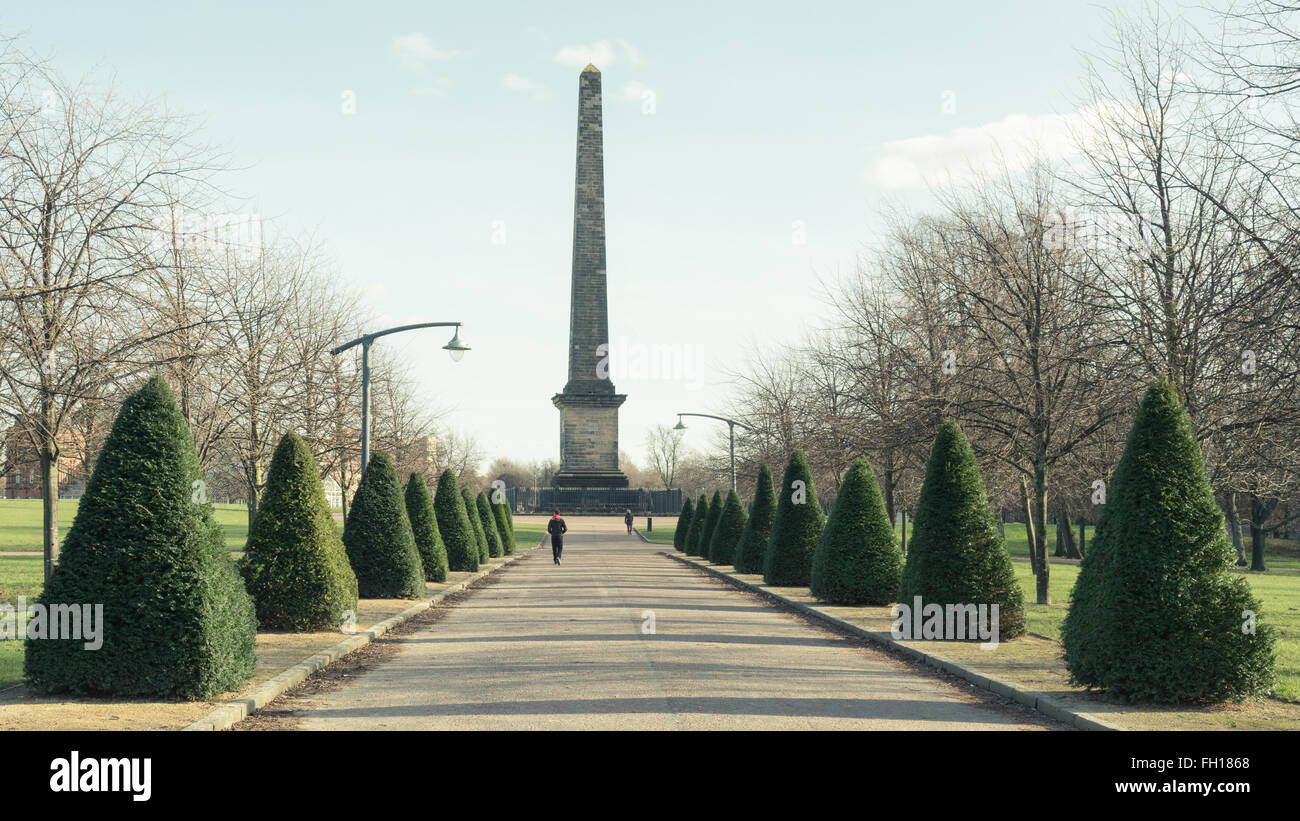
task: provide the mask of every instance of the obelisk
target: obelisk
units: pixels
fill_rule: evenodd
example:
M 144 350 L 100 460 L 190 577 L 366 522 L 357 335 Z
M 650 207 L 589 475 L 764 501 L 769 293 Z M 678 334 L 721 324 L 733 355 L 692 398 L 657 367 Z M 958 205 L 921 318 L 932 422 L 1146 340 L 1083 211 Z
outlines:
M 626 487 L 629 481 L 618 466 L 618 409 L 627 397 L 616 393 L 609 374 L 603 169 L 601 74 L 592 64 L 580 73 L 574 215 L 568 381 L 563 390 L 551 399 L 560 412 L 560 466 L 552 481 L 555 488 L 595 488 Z

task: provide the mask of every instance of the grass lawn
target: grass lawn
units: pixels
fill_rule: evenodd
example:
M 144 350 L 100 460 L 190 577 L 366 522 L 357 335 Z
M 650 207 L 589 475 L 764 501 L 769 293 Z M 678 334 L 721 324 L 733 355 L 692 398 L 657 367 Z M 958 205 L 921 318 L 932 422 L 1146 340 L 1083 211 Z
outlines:
M 1285 539 L 1270 539 L 1266 541 L 1265 565 L 1270 569 L 1300 569 L 1300 541 Z M 1012 556 L 1029 558 L 1028 538 L 1025 525 L 1020 523 L 1006 523 L 1005 530 L 1007 547 Z M 1049 557 L 1055 552 L 1056 525 L 1048 524 L 1047 529 L 1047 543 Z M 1085 529 L 1088 543 L 1094 538 L 1094 528 L 1088 525 Z M 1246 539 L 1247 559 L 1249 562 L 1249 538 L 1247 533 Z M 909 522 L 909 539 L 911 532 L 911 526 Z M 1074 531 L 1077 538 L 1077 524 Z
M 42 552 L 42 502 L 38 499 L 0 499 L 0 552 L 21 551 Z M 60 500 L 58 506 L 58 524 L 60 533 L 65 533 L 72 523 L 77 507 L 77 500 Z
M 43 574 L 42 561 L 39 555 L 11 557 L 0 556 L 0 601 L 16 606 L 18 597 L 25 596 L 30 604 L 43 588 Z M 0 690 L 18 683 L 22 680 L 23 642 L 18 640 L 0 641 Z
M 23 551 L 38 553 L 42 552 L 42 504 L 40 499 L 22 499 L 16 500 L 0 499 L 0 552 Z M 246 505 L 220 504 L 214 506 L 215 519 L 224 529 L 228 550 L 242 550 L 246 544 L 248 527 Z M 58 506 L 58 514 L 60 538 L 67 533 L 75 516 L 79 500 L 73 499 L 60 499 Z
M 676 527 L 675 529 L 675 521 L 673 524 L 663 525 L 655 525 L 653 531 L 647 532 L 644 527 L 638 527 L 638 529 L 650 542 L 672 546 Z
M 516 521 L 513 526 L 513 530 L 517 551 L 536 546 L 546 532 L 544 523 L 539 523 Z

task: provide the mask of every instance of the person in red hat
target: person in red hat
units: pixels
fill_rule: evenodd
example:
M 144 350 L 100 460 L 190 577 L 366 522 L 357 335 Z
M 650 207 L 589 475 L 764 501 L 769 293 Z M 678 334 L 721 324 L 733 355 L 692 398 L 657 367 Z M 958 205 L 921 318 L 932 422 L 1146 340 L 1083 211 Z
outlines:
M 555 510 L 552 517 L 547 526 L 547 531 L 550 535 L 554 562 L 558 566 L 561 562 L 561 557 L 563 545 L 563 534 L 568 531 L 564 520 L 560 516 L 558 510 Z

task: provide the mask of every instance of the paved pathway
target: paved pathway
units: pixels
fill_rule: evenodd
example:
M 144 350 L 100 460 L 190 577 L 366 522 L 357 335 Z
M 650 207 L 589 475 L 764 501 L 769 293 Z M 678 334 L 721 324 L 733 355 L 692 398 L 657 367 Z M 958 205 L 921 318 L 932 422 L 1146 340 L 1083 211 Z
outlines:
M 775 609 L 657 553 L 672 546 L 647 545 L 624 533 L 618 519 L 574 519 L 570 521 L 562 566 L 554 566 L 547 546 L 505 571 L 497 584 L 478 590 L 429 627 L 406 637 L 395 657 L 338 688 L 285 705 L 301 710 L 301 729 L 1029 729 L 1024 715 L 985 703 L 936 678 L 916 672 L 879 651 L 864 648 Z M 649 611 L 654 613 L 654 633 L 643 632 Z

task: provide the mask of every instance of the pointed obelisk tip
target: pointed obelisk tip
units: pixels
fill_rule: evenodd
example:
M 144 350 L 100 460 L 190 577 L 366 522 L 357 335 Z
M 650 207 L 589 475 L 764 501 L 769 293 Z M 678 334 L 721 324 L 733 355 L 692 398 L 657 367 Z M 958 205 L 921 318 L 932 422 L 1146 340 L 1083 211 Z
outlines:
M 583 73 L 592 72 L 599 74 L 599 70 L 592 64 L 589 63 L 583 71 Z

